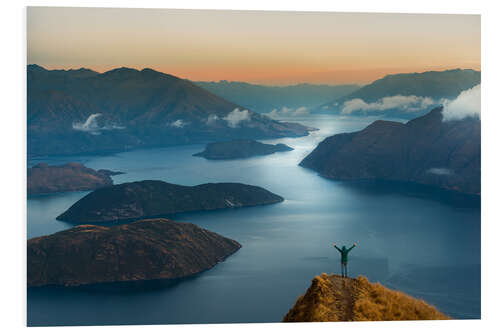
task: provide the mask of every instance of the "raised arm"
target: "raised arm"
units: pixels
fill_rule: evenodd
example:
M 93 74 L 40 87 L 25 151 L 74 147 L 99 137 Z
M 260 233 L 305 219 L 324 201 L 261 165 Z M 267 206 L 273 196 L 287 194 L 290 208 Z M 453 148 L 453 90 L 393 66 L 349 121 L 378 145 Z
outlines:
M 342 252 L 341 249 L 336 246 L 334 242 L 333 245 L 339 252 Z
M 357 243 L 354 243 L 352 247 L 351 247 L 347 250 L 348 252 L 352 250 L 356 245 L 357 247 Z

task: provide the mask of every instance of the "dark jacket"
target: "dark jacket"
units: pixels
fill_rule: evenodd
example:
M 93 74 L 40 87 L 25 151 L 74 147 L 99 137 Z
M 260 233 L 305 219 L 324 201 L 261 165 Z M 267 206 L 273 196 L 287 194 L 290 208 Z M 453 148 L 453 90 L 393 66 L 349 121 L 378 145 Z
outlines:
M 334 246 L 341 254 L 341 262 L 343 263 L 347 263 L 348 261 L 348 253 L 357 245 L 354 245 L 348 249 L 344 246 L 343 245 L 342 249 L 338 248 L 336 245 Z

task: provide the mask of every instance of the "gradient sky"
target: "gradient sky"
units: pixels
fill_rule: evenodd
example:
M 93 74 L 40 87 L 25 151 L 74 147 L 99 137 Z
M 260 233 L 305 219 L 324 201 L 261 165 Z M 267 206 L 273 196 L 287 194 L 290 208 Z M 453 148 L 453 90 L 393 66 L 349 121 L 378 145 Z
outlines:
M 210 81 L 227 80 L 280 85 L 304 82 L 337 84 L 342 83 L 368 83 L 387 74 L 458 68 L 470 68 L 480 70 L 480 15 L 336 13 L 314 12 L 230 11 L 198 10 L 85 8 L 29 7 L 27 11 L 27 64 L 35 63 L 50 69 L 89 68 L 102 72 L 116 67 L 151 68 L 187 79 Z

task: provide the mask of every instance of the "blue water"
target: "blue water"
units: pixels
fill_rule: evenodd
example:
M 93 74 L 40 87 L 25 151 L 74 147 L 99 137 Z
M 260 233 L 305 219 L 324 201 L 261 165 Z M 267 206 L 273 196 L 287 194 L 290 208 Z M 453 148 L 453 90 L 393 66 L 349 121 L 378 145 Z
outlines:
M 29 166 L 42 161 L 51 164 L 79 161 L 92 168 L 118 170 L 127 174 L 113 176 L 115 183 L 147 179 L 157 179 L 179 184 L 192 185 L 209 182 L 239 182 L 261 186 L 286 198 L 283 203 L 268 206 L 176 215 L 175 220 L 191 222 L 242 243 L 242 248 L 225 261 L 195 277 L 166 286 L 154 282 L 138 284 L 114 284 L 72 288 L 56 287 L 29 288 L 28 292 L 27 313 L 28 325 L 78 325 L 279 322 L 300 294 L 304 293 L 315 274 L 340 272 L 338 252 L 331 247 L 332 242 L 349 245 L 356 241 L 360 244 L 352 251 L 349 269 L 352 276 L 363 274 L 369 278 L 427 301 L 454 318 L 480 318 L 480 203 L 478 198 L 459 195 L 415 185 L 391 183 L 341 182 L 324 179 L 312 171 L 296 166 L 325 136 L 364 128 L 372 119 L 345 119 L 329 116 L 315 116 L 299 121 L 321 129 L 307 137 L 270 140 L 266 142 L 282 142 L 294 147 L 294 151 L 235 161 L 210 161 L 191 155 L 202 150 L 202 144 L 159 149 L 139 150 L 106 156 L 84 156 L 58 157 L 28 161 Z M 73 225 L 54 219 L 88 191 L 31 197 L 28 201 L 28 238 L 44 235 L 69 228 Z

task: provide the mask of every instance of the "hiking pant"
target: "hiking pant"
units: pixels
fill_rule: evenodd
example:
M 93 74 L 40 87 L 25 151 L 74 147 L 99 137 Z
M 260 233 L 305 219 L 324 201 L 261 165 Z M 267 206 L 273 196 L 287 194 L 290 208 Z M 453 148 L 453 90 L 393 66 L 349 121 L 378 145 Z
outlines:
M 342 277 L 347 277 L 347 262 L 341 262 L 341 271 Z

